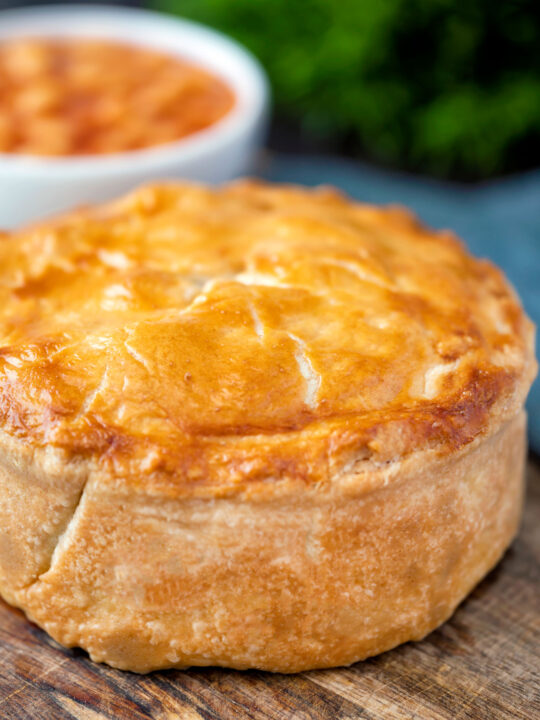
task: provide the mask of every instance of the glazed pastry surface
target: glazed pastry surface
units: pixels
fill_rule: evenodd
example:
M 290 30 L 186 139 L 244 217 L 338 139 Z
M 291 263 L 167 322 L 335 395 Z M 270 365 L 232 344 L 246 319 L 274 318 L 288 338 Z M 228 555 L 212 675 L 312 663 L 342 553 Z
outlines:
M 426 230 L 404 209 L 367 207 L 326 189 L 311 190 L 245 181 L 220 189 L 175 184 L 145 187 L 116 202 L 49 221 L 0 238 L 0 422 L 7 433 L 35 446 L 52 446 L 91 460 L 127 482 L 180 489 L 238 487 L 255 480 L 294 478 L 310 483 L 325 481 L 351 463 L 363 461 L 386 462 L 425 448 L 451 453 L 487 430 L 495 415 L 498 425 L 518 412 L 534 369 L 531 325 L 501 272 L 488 262 L 472 258 L 450 233 Z

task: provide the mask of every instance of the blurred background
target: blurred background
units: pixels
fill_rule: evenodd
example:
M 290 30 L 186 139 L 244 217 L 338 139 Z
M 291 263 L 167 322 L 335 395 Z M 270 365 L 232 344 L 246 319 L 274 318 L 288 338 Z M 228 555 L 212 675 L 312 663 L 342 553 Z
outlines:
M 261 59 L 270 75 L 275 95 L 276 123 L 272 137 L 274 145 L 336 152 L 414 171 L 461 179 L 478 179 L 531 167 L 540 161 L 540 3 L 536 0 L 470 0 L 461 3 L 454 0 L 323 0 L 233 0 L 154 0 L 153 6 L 206 22 L 236 37 Z
M 274 98 L 274 115 L 269 144 L 275 150 L 327 153 L 365 160 L 381 166 L 469 182 L 513 173 L 540 165 L 540 3 L 536 0 L 346 0 L 148 0 L 144 2 L 104 3 L 140 6 L 165 11 L 208 24 L 227 33 L 247 46 L 261 61 L 270 76 Z M 0 0 L 0 8 L 47 3 Z
M 360 200 L 382 203 L 401 203 L 413 208 L 428 225 L 453 228 L 476 255 L 488 257 L 501 266 L 518 290 L 528 313 L 540 326 L 540 4 L 539 0 L 230 0 L 149 0 L 142 2 L 100 3 L 144 7 L 203 22 L 239 40 L 259 59 L 270 77 L 273 96 L 273 111 L 268 144 L 256 173 L 269 179 L 309 184 L 332 183 Z M 540 454 L 540 382 L 536 382 L 529 401 L 531 443 Z M 0 0 L 0 8 L 49 3 Z

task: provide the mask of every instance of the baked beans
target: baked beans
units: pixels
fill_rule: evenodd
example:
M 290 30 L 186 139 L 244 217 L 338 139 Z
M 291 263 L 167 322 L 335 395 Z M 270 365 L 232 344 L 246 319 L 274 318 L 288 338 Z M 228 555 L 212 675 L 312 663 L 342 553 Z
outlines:
M 234 103 L 233 92 L 223 80 L 186 60 L 144 48 L 91 39 L 59 39 L 29 38 L 10 41 L 0 45 L 0 152 L 56 156 L 103 154 L 127 151 L 168 143 L 192 134 L 217 122 L 231 109 Z

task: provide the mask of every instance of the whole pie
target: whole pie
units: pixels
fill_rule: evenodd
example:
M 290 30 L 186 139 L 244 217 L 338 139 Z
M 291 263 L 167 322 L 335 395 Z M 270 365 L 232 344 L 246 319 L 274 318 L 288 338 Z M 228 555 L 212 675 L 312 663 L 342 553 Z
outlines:
M 515 534 L 520 519 L 525 441 L 524 401 L 536 370 L 532 326 L 503 274 L 487 261 L 474 259 L 451 233 L 428 230 L 404 209 L 361 205 L 329 189 L 312 190 L 244 181 L 218 189 L 178 184 L 145 187 L 118 201 L 66 215 L 0 238 L 0 592 L 61 644 L 85 648 L 94 660 L 143 673 L 157 668 L 214 665 L 286 672 L 348 664 L 424 636 L 447 619 L 465 596 L 497 562 Z

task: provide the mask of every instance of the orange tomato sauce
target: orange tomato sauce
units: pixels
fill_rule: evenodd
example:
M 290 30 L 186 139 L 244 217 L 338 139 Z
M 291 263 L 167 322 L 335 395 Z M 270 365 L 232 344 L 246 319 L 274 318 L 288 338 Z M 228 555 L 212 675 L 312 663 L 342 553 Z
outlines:
M 0 152 L 48 156 L 91 155 L 130 151 L 173 142 L 212 125 L 225 116 L 233 107 L 235 100 L 232 90 L 223 80 L 189 61 L 150 49 L 91 39 L 70 39 L 22 38 L 0 44 Z

